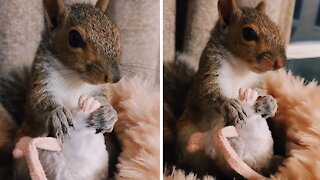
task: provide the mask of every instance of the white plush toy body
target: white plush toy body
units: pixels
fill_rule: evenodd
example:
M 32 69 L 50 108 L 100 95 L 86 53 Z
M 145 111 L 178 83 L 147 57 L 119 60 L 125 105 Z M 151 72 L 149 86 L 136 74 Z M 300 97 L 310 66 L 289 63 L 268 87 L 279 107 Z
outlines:
M 254 105 L 258 97 L 258 93 L 251 89 L 240 89 L 239 96 L 241 104 L 244 108 L 247 115 L 243 123 L 236 125 L 235 128 L 239 136 L 228 139 L 230 144 L 241 160 L 254 170 L 260 172 L 265 169 L 268 169 L 273 158 L 273 139 L 266 120 L 261 115 L 256 113 L 254 109 Z M 210 131 L 202 132 L 197 132 L 191 135 L 189 140 L 188 147 L 188 152 L 195 152 L 199 150 L 203 150 L 206 155 L 212 158 L 217 166 L 223 171 L 230 172 L 231 168 L 226 159 L 231 157 L 226 157 L 218 150 L 220 145 L 222 146 L 222 144 L 217 145 L 214 140 L 215 136 L 225 125 L 223 118 L 218 119 L 213 121 L 211 127 L 213 127 Z
M 87 122 L 90 114 L 92 112 L 100 107 L 100 103 L 91 97 L 86 97 L 82 96 L 79 101 L 79 110 L 75 110 L 73 114 L 74 116 L 74 129 L 69 130 L 69 138 L 66 138 L 63 143 L 61 152 L 50 152 L 43 150 L 40 153 L 40 159 L 47 175 L 48 179 L 63 180 L 89 180 L 106 179 L 108 172 L 108 153 L 106 149 L 103 133 L 96 133 L 96 129 L 89 127 Z
M 79 109 L 73 110 L 73 118 L 74 129 L 69 129 L 69 135 L 61 145 L 61 150 L 57 152 L 39 149 L 39 157 L 42 167 L 44 170 L 46 178 L 50 180 L 94 180 L 107 179 L 108 175 L 108 159 L 109 161 L 108 153 L 106 149 L 104 137 L 102 133 L 96 133 L 96 129 L 89 127 L 87 122 L 90 114 L 102 105 L 92 97 L 81 96 L 79 100 Z M 16 178 L 28 179 L 25 174 L 18 173 Z M 20 142 L 16 146 L 16 148 L 22 145 L 21 149 L 27 147 Z M 32 173 L 38 172 L 37 171 L 29 169 L 32 177 Z M 29 152 L 23 156 L 29 156 L 34 152 Z M 33 168 L 40 168 L 36 165 L 32 165 Z M 26 167 L 25 164 L 20 162 L 21 166 Z M 39 179 L 42 180 L 41 175 Z

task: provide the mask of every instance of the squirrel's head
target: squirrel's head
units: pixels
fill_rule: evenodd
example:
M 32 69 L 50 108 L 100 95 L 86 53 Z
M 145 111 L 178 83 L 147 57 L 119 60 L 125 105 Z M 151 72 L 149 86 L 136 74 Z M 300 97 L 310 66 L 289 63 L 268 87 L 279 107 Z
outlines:
M 120 56 L 120 35 L 119 31 L 115 26 L 108 18 L 105 14 L 106 9 L 108 4 L 108 0 L 99 0 L 95 6 L 88 4 L 74 4 L 70 6 L 66 6 L 63 0 L 44 0 L 44 3 L 47 14 L 46 15 L 46 19 L 49 29 L 49 48 L 53 55 L 57 57 L 64 65 L 73 70 L 85 81 L 91 84 L 112 83 L 119 82 L 121 75 L 119 64 Z
M 264 1 L 260 2 L 255 8 L 239 8 L 234 0 L 219 0 L 218 3 L 219 19 L 217 28 L 221 35 L 221 39 L 230 52 L 236 57 L 245 62 L 247 62 L 251 70 L 258 73 L 262 73 L 271 70 L 276 70 L 285 66 L 287 61 L 285 49 L 285 43 L 282 35 L 277 25 L 273 22 L 270 19 L 265 13 L 265 9 L 266 5 Z

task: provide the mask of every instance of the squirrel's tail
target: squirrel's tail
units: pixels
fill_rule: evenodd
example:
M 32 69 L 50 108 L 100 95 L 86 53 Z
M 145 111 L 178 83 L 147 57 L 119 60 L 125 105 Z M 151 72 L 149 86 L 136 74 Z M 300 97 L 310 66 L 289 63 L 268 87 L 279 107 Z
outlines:
M 28 87 L 28 83 L 30 80 L 31 75 L 30 72 L 30 68 L 24 67 L 5 75 L 0 76 L 0 160 L 0 177 L 11 177 L 12 175 L 11 162 L 12 164 L 12 151 L 14 147 L 14 138 L 16 131 L 21 124 L 22 123 L 25 111 L 26 97 Z
M 164 63 L 163 70 L 163 91 L 164 105 L 163 109 L 164 129 L 164 142 L 165 144 L 164 157 L 167 164 L 170 164 L 175 161 L 175 156 L 169 156 L 175 154 L 171 151 L 175 151 L 175 142 L 177 130 L 176 129 L 176 122 L 183 112 L 185 105 L 186 97 L 189 91 L 193 84 L 195 76 L 196 71 L 184 61 L 180 60 L 179 56 L 175 61 L 166 63 Z
M 194 81 L 195 75 L 195 70 L 185 62 L 178 58 L 173 62 L 164 63 L 163 72 L 164 97 L 164 101 L 168 106 L 169 109 L 171 109 L 174 116 L 178 117 L 182 114 L 184 107 L 184 105 L 187 94 L 192 86 Z
M 30 67 L 24 67 L 22 68 L 16 69 L 10 72 L 9 74 L 0 76 L 0 102 L 3 106 L 9 113 L 12 118 L 16 123 L 19 127 L 20 126 L 23 120 L 24 115 L 27 96 L 27 91 L 31 77 L 31 74 Z

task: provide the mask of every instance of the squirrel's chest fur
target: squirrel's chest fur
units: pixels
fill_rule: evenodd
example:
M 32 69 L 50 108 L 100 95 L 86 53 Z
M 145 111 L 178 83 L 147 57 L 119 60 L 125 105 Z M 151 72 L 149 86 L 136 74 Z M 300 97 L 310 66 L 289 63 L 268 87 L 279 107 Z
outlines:
M 225 61 L 221 62 L 221 66 L 218 71 L 219 75 L 217 79 L 219 87 L 224 96 L 228 97 L 229 98 L 234 98 L 238 99 L 239 93 L 239 89 L 242 88 L 250 88 L 257 87 L 260 80 L 260 75 L 249 70 L 247 66 L 243 64 L 241 64 L 242 62 L 238 60 L 233 57 L 228 57 L 231 58 Z
M 63 106 L 69 109 L 73 109 L 77 107 L 78 107 L 78 102 L 81 95 L 85 95 L 92 96 L 98 93 L 102 88 L 101 86 L 97 85 L 92 85 L 87 83 L 80 79 L 80 78 L 76 73 L 71 71 L 64 67 L 58 62 L 53 62 L 56 63 L 57 68 L 54 68 L 50 69 L 49 74 L 49 78 L 50 76 L 47 86 L 47 88 L 50 93 L 54 99 L 54 101 Z

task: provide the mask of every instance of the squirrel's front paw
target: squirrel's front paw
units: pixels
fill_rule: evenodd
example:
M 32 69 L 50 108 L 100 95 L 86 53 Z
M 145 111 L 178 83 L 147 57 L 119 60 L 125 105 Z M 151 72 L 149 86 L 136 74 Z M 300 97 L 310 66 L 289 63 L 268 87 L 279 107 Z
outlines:
M 268 96 L 260 96 L 257 100 L 255 105 L 255 109 L 257 113 L 261 114 L 262 117 L 267 118 L 272 117 L 274 116 L 276 112 L 278 107 L 276 99 L 275 99 L 270 95 L 266 95 Z
M 99 109 L 93 112 L 92 113 L 89 119 L 89 126 L 93 127 L 96 129 L 96 133 L 103 132 L 111 132 L 117 120 L 117 114 L 113 107 L 110 105 L 106 105 L 99 108 Z
M 49 117 L 52 127 L 53 135 L 61 141 L 63 141 L 65 135 L 68 134 L 68 130 L 73 126 L 72 118 L 73 118 L 71 113 L 70 110 L 62 106 L 58 106 L 57 108 L 52 111 Z
M 231 98 L 224 103 L 221 110 L 225 121 L 226 125 L 233 125 L 231 126 L 239 125 L 241 126 L 244 122 L 245 124 L 244 118 L 247 116 L 239 101 L 236 99 Z

